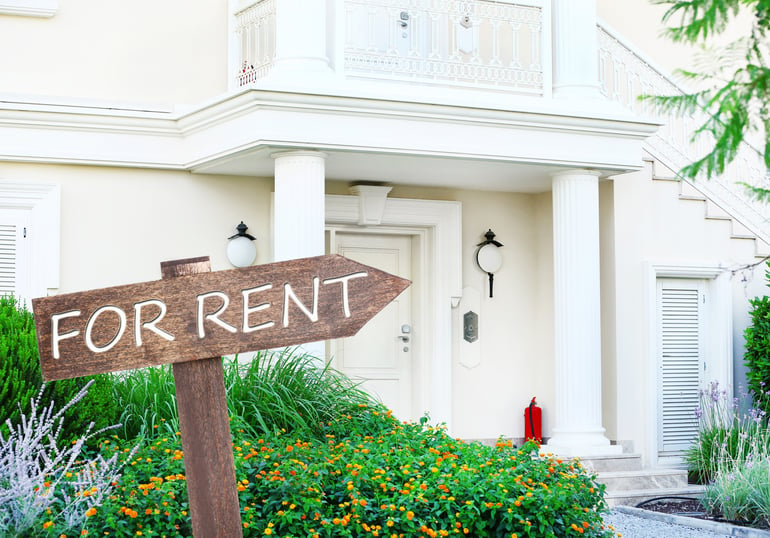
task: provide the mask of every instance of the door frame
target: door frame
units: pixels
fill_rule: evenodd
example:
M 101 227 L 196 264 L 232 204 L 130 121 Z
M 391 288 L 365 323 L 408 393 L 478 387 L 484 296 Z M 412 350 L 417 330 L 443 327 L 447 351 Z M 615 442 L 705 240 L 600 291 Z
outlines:
M 419 405 L 430 414 L 430 422 L 436 424 L 444 423 L 451 435 L 452 429 L 452 308 L 458 305 L 462 295 L 461 256 L 462 249 L 461 202 L 391 198 L 387 198 L 380 226 L 358 225 L 360 209 L 358 196 L 325 195 L 326 230 L 330 231 L 342 228 L 358 233 L 393 233 L 417 237 L 413 266 L 417 269 L 416 278 L 419 282 L 417 292 L 413 297 L 414 325 L 420 328 L 420 345 L 413 352 L 413 358 L 419 357 L 422 363 L 414 379 L 414 385 L 427 389 L 413 401 L 413 407 Z
M 722 264 L 681 264 L 648 262 L 646 274 L 647 312 L 647 404 L 646 409 L 654 410 L 647 415 L 647 439 L 646 448 L 651 467 L 660 466 L 682 467 L 685 463 L 679 458 L 659 458 L 658 397 L 659 376 L 658 359 L 659 349 L 657 319 L 658 310 L 657 299 L 657 281 L 661 278 L 688 279 L 704 281 L 703 291 L 707 298 L 707 302 L 703 310 L 703 327 L 708 327 L 703 336 L 703 347 L 707 354 L 706 359 L 711 366 L 711 379 L 703 379 L 704 383 L 716 380 L 729 392 L 733 391 L 732 304 L 729 274 Z

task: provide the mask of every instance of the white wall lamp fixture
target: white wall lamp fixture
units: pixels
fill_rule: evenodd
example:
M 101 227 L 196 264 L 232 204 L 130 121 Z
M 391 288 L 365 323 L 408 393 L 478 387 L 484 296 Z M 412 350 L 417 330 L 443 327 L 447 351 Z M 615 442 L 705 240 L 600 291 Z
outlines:
M 230 263 L 236 267 L 246 267 L 252 265 L 256 258 L 256 246 L 254 242 L 257 238 L 245 232 L 249 227 L 242 221 L 236 228 L 238 233 L 228 238 L 227 253 L 227 257 Z
M 498 248 L 504 245 L 495 239 L 495 234 L 490 228 L 485 235 L 486 240 L 476 246 L 480 247 L 476 250 L 476 262 L 479 268 L 488 274 L 489 280 L 489 297 L 493 297 L 493 289 L 494 273 L 500 269 L 502 264 L 502 257 Z

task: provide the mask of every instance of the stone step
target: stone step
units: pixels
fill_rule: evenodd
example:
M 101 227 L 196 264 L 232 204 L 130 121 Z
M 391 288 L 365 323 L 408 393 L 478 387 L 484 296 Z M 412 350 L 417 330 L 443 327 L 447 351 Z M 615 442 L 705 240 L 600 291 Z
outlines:
M 619 491 L 607 491 L 605 495 L 605 499 L 610 508 L 617 506 L 637 506 L 638 504 L 651 499 L 662 497 L 684 497 L 701 498 L 706 487 L 701 485 L 689 485 L 681 488 L 653 489 L 623 490 Z
M 598 474 L 597 482 L 607 485 L 607 490 L 615 492 L 629 490 L 645 490 L 681 488 L 685 488 L 688 484 L 686 471 L 678 469 L 650 469 L 645 470 L 610 472 L 602 472 Z
M 587 471 L 598 473 L 628 471 L 641 471 L 642 467 L 641 462 L 641 456 L 638 454 L 621 454 L 617 455 L 580 457 L 580 462 Z

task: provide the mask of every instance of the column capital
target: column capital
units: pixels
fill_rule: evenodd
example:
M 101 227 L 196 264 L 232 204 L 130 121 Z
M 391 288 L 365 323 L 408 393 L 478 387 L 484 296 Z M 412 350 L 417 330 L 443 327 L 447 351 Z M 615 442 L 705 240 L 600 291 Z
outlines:
M 287 150 L 283 151 L 279 151 L 271 154 L 269 156 L 275 160 L 288 157 L 311 157 L 320 158 L 325 160 L 328 155 L 327 153 L 317 150 Z
M 602 175 L 600 171 L 589 169 L 568 169 L 555 172 L 551 175 L 552 179 L 569 176 L 590 176 L 598 178 Z

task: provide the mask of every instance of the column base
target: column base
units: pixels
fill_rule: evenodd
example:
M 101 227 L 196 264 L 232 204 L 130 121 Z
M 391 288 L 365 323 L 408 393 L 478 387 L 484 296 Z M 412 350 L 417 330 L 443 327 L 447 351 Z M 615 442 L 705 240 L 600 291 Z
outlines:
M 541 447 L 541 452 L 550 452 L 561 456 L 572 457 L 597 456 L 604 455 L 617 455 L 622 454 L 622 447 L 619 445 L 612 445 L 609 440 L 603 434 L 603 430 L 600 432 L 564 432 L 556 433 L 549 439 L 547 444 Z

